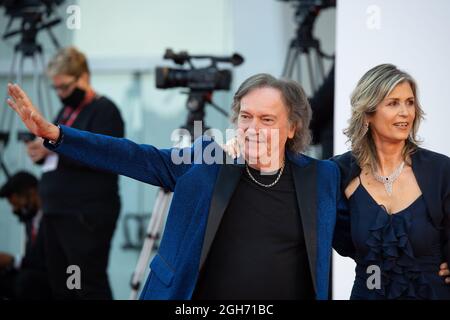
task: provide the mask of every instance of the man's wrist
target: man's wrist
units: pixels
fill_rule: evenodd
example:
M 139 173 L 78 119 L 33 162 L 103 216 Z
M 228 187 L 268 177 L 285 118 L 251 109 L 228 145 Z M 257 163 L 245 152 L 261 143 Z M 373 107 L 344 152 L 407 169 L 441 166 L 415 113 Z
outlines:
M 63 137 L 63 133 L 59 125 L 57 125 L 54 127 L 58 130 L 58 134 L 51 135 L 54 140 L 47 138 L 48 139 L 44 139 L 44 146 L 52 150 L 53 149 L 57 147 L 61 144 Z
M 47 140 L 52 144 L 56 144 L 57 141 L 60 140 L 61 134 L 61 130 L 59 125 L 53 125 L 52 128 L 52 132 L 48 135 Z

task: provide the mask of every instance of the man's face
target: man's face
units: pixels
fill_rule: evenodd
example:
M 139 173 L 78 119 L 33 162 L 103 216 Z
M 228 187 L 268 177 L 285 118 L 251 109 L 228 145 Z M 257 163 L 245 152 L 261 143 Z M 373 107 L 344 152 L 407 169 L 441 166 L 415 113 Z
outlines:
M 284 155 L 285 145 L 288 138 L 293 138 L 295 133 L 295 126 L 291 125 L 288 119 L 288 111 L 282 100 L 281 92 L 275 88 L 266 87 L 253 89 L 241 99 L 240 105 L 240 109 L 237 122 L 241 140 L 244 145 L 244 155 L 246 160 L 251 164 L 274 165 L 273 161 L 275 161 Z
M 78 85 L 78 81 L 79 79 L 75 77 L 70 75 L 60 74 L 61 75 L 56 75 L 52 77 L 53 88 L 54 88 L 57 94 L 60 98 L 65 98 L 69 96 L 77 86 Z

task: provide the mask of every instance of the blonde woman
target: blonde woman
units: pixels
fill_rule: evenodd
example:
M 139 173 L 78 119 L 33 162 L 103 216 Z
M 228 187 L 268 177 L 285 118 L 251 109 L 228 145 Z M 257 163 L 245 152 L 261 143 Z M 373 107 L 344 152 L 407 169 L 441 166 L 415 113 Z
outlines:
M 352 114 L 348 128 L 344 131 L 351 143 L 351 151 L 333 159 L 340 166 L 343 197 L 336 227 L 334 248 L 342 255 L 352 257 L 357 264 L 356 273 L 351 299 L 450 299 L 450 287 L 441 276 L 448 274 L 445 263 L 439 269 L 442 262 L 447 262 L 450 256 L 449 240 L 450 236 L 450 159 L 446 156 L 418 147 L 417 132 L 424 114 L 418 99 L 416 82 L 410 75 L 389 64 L 382 64 L 368 71 L 360 80 L 351 96 Z M 380 281 L 369 277 L 374 274 L 374 270 L 380 270 Z

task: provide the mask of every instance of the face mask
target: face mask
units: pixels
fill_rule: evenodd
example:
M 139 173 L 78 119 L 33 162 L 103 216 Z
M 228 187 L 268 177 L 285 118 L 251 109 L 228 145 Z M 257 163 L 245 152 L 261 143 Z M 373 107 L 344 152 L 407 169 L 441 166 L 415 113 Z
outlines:
M 76 87 L 70 95 L 64 98 L 60 98 L 60 99 L 64 106 L 69 106 L 73 108 L 75 108 L 79 106 L 83 100 L 86 94 L 86 91 Z
M 31 207 L 25 208 L 27 207 L 23 207 L 19 209 L 12 212 L 19 218 L 19 219 L 21 222 L 25 222 L 29 221 L 36 215 L 37 211 L 35 208 L 29 208 Z

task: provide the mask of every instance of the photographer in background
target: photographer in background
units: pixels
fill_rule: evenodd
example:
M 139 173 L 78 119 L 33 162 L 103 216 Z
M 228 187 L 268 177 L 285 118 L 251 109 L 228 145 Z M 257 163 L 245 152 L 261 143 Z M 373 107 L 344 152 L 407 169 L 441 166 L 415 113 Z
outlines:
M 42 216 L 41 203 L 38 193 L 38 180 L 31 174 L 23 171 L 15 174 L 0 188 L 0 198 L 6 198 L 10 204 L 14 214 L 25 225 L 26 237 L 25 253 L 23 257 L 19 256 L 15 257 L 6 253 L 0 252 L 0 299 L 50 299 L 50 288 L 45 264 L 44 245 L 43 233 L 40 224 Z
M 43 173 L 40 185 L 40 193 L 44 215 L 43 222 L 47 262 L 53 294 L 55 299 L 112 299 L 107 273 L 110 245 L 120 211 L 120 201 L 118 187 L 118 176 L 85 166 L 49 151 L 44 147 L 42 139 L 39 138 L 27 144 L 28 155 L 35 163 L 41 164 Z M 62 103 L 62 107 L 56 118 L 55 123 L 95 133 L 117 137 L 124 137 L 124 124 L 119 110 L 111 100 L 96 93 L 90 83 L 90 72 L 85 55 L 72 46 L 60 50 L 48 64 L 47 72 Z M 81 289 L 71 290 L 67 289 L 67 268 L 72 265 L 79 266 L 81 273 Z

